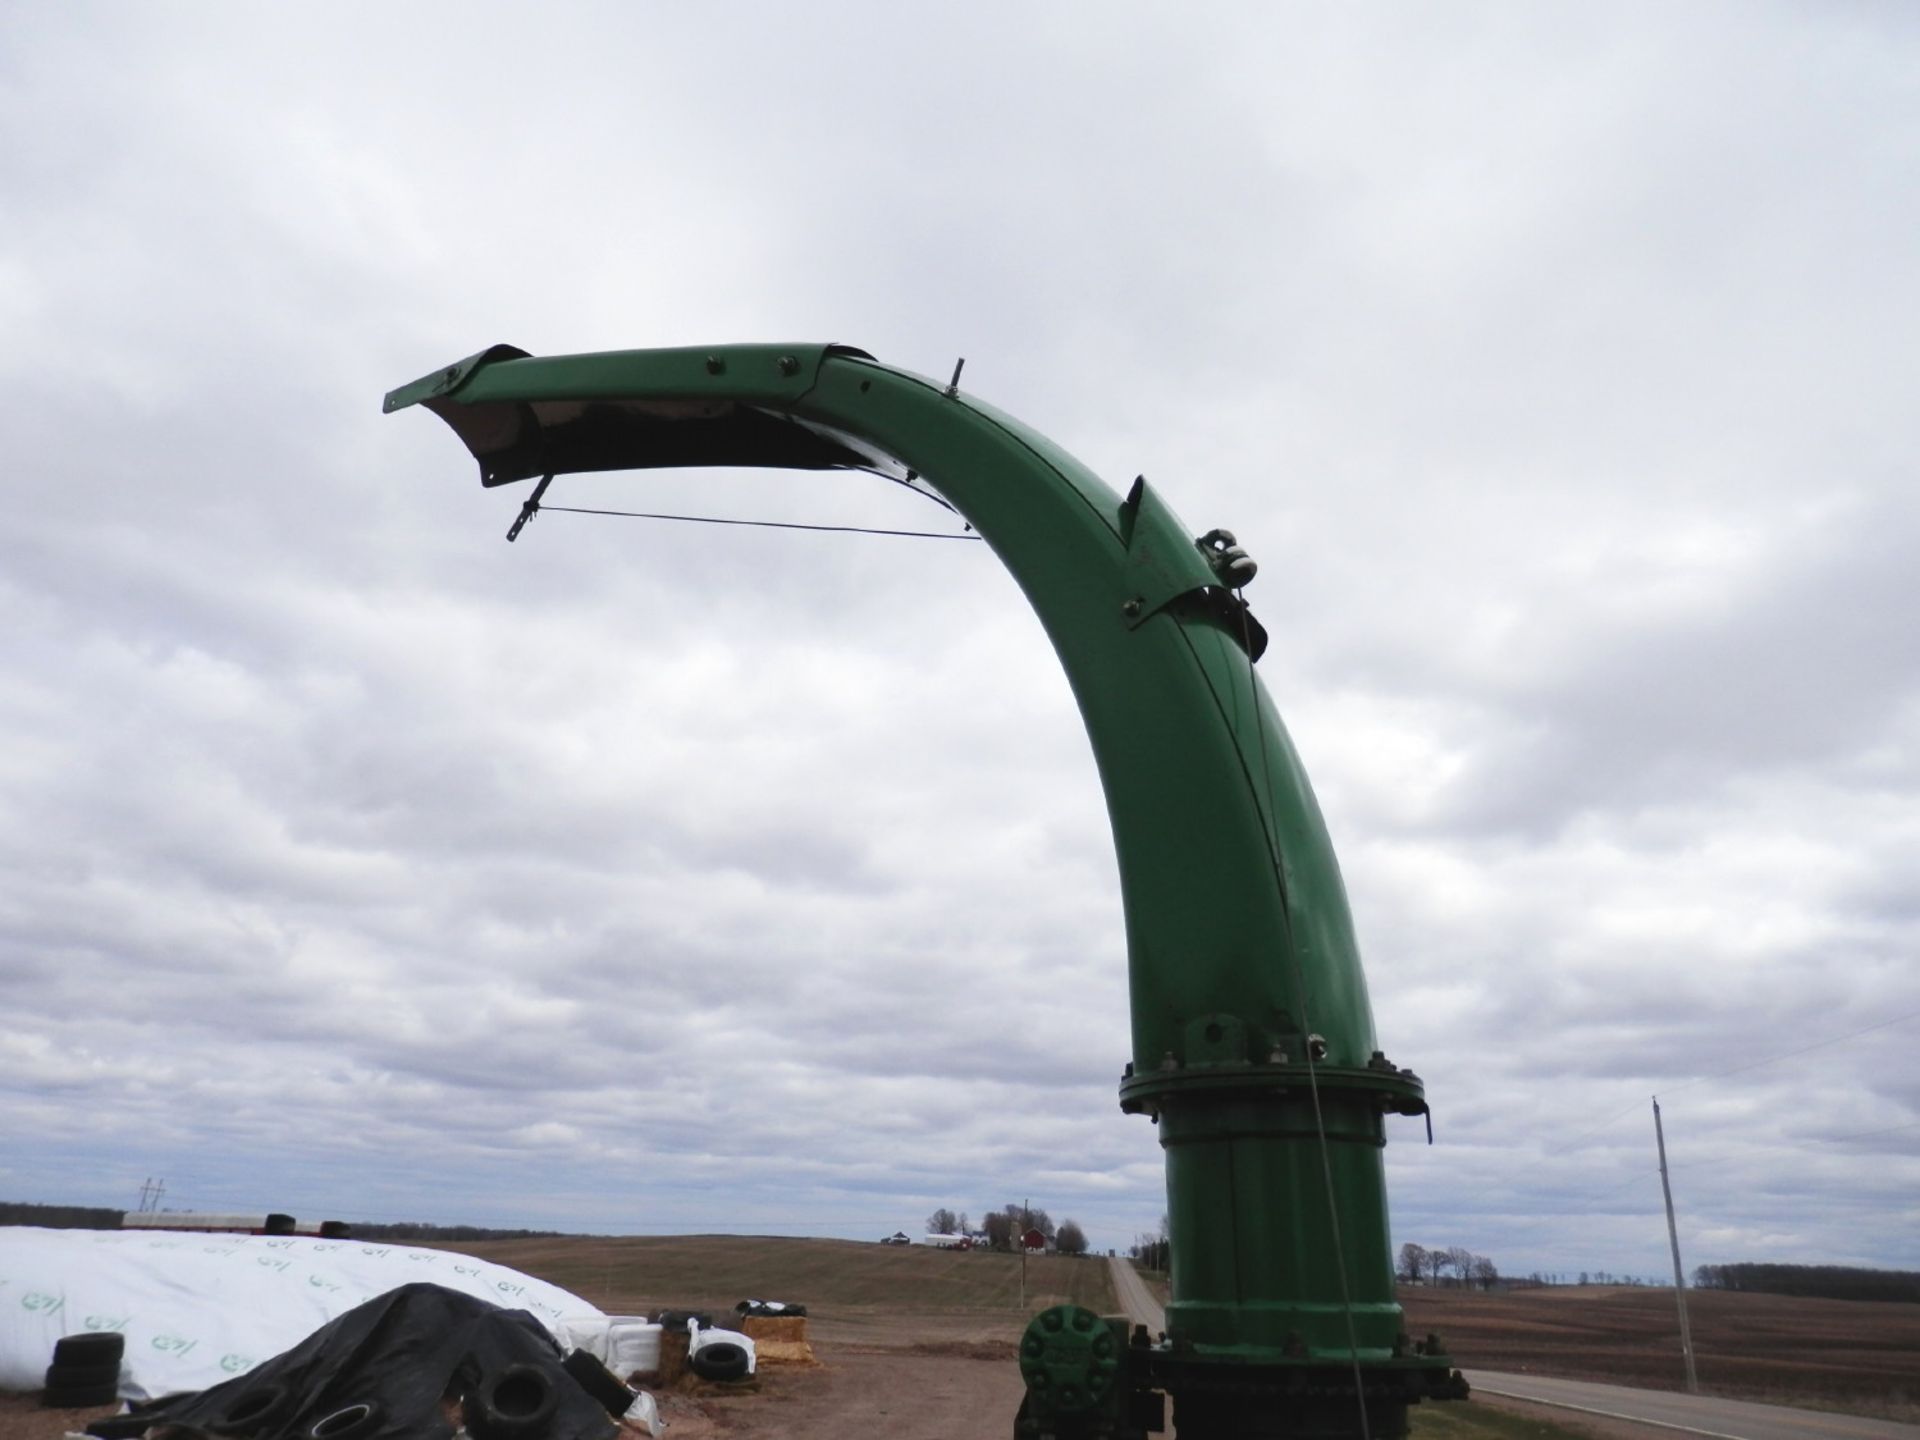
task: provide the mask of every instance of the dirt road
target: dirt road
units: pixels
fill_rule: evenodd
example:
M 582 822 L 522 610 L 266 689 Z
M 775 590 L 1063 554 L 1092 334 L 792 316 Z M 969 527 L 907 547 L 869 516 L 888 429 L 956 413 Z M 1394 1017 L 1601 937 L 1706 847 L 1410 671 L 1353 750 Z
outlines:
M 1146 1325 L 1150 1334 L 1157 1336 L 1165 1330 L 1166 1323 L 1164 1309 L 1152 1295 L 1129 1260 L 1112 1256 L 1109 1260 L 1113 1286 L 1120 1309 L 1133 1322 Z
M 704 1389 L 691 1414 L 679 1407 L 668 1412 L 667 1440 L 848 1440 L 852 1437 L 874 1437 L 878 1440 L 1006 1440 L 1025 1389 L 1013 1354 L 978 1357 L 951 1353 L 923 1354 L 901 1351 L 830 1352 L 818 1369 L 771 1374 L 759 1394 Z

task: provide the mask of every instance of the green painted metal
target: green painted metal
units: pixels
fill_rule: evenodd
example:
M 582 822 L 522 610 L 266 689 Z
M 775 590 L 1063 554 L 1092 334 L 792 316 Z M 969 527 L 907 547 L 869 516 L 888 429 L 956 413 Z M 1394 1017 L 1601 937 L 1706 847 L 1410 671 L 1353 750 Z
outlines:
M 1128 1339 L 1126 1321 L 1104 1319 L 1086 1308 L 1070 1304 L 1051 1307 L 1034 1316 L 1023 1334 L 1019 1351 L 1020 1370 L 1027 1385 L 1027 1415 L 1029 1433 L 1037 1434 L 1071 1430 L 1103 1430 L 1109 1434 L 1126 1427 L 1133 1390 L 1128 1383 Z
M 1079 704 L 1106 792 L 1124 900 L 1134 1048 L 1121 1104 L 1157 1121 L 1166 1156 L 1174 1269 L 1165 1354 L 1178 1370 L 1337 1365 L 1447 1371 L 1444 1356 L 1409 1359 L 1393 1286 L 1382 1158 L 1384 1114 L 1425 1110 L 1419 1080 L 1380 1057 L 1342 879 L 1307 775 L 1251 663 L 1263 640 L 1191 532 L 1144 482 L 1122 497 L 1044 436 L 969 396 L 841 346 L 759 345 L 536 358 L 499 346 L 390 394 L 388 411 L 421 402 L 446 419 L 475 452 L 487 485 L 572 470 L 691 465 L 862 466 L 917 474 L 957 508 L 1013 574 L 1052 640 Z

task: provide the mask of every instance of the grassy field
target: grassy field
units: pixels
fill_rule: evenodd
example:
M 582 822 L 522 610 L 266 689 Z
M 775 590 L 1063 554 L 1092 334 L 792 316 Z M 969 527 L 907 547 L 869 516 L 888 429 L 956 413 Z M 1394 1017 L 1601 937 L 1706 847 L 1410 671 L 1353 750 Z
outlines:
M 807 1303 L 812 1334 L 822 1342 L 904 1348 L 928 1344 L 961 1344 L 1009 1353 L 1033 1311 L 1070 1300 L 1104 1314 L 1117 1308 L 1105 1259 L 1037 1255 L 1026 1260 L 1026 1300 L 1021 1302 L 1021 1260 L 1011 1255 L 820 1239 L 696 1236 L 539 1239 L 472 1243 L 458 1247 L 468 1253 L 509 1265 L 566 1287 L 611 1313 L 636 1314 L 667 1307 L 725 1312 L 747 1297 Z
M 1671 1431 L 1664 1432 L 1636 1426 L 1602 1426 L 1581 1421 L 1565 1411 L 1551 1419 L 1548 1412 L 1532 1407 L 1508 1409 L 1476 1401 L 1440 1403 L 1423 1403 L 1413 1408 L 1409 1418 L 1409 1440 L 1590 1440 L 1596 1436 L 1620 1436 L 1645 1430 L 1649 1436 L 1672 1435 Z
M 830 1366 L 844 1352 L 916 1352 L 963 1361 L 988 1360 L 995 1376 L 1004 1363 L 1011 1379 L 1016 1342 L 1030 1315 L 1048 1305 L 1070 1300 L 1105 1314 L 1116 1307 L 1105 1259 L 1038 1256 L 1027 1260 L 1027 1302 L 1020 1303 L 1020 1260 L 1016 1256 L 827 1240 L 699 1236 L 681 1237 L 563 1238 L 471 1243 L 459 1248 L 561 1284 L 613 1313 L 638 1313 L 665 1307 L 729 1311 L 737 1300 L 750 1297 L 800 1301 L 809 1305 L 811 1335 Z M 1479 1404 L 1418 1407 L 1411 1440 L 1591 1440 L 1592 1430 L 1576 1425 L 1564 1427 Z M 741 1412 L 731 1418 L 744 1434 L 753 1434 L 760 1398 L 710 1404 Z M 1012 1402 L 998 1396 L 990 1430 L 1000 1434 L 1001 1408 L 1011 1415 Z M 882 1382 L 863 1373 L 865 1389 Z
M 771 1373 L 761 1384 L 662 1394 L 661 1401 L 680 1440 L 849 1440 L 881 1432 L 900 1440 L 973 1440 L 1007 1435 L 1022 1388 L 1014 1361 L 1016 1339 L 1034 1311 L 1067 1299 L 1104 1313 L 1116 1308 L 1105 1260 L 1041 1256 L 1028 1260 L 1026 1304 L 1021 1303 L 1018 1257 L 838 1241 L 733 1237 L 572 1238 L 472 1243 L 459 1248 L 555 1282 L 616 1314 L 668 1307 L 730 1311 L 735 1301 L 750 1297 L 803 1301 L 810 1307 L 810 1331 L 823 1366 Z M 1595 1429 L 1576 1421 L 1561 1425 L 1477 1403 L 1414 1410 L 1412 1440 L 1593 1440 Z M 42 1410 L 33 1395 L 0 1396 L 0 1440 L 56 1440 L 100 1414 Z M 1613 1432 L 1603 1440 L 1659 1440 L 1658 1436 Z
M 724 1311 L 748 1296 L 804 1302 L 811 1308 L 811 1332 L 825 1354 L 837 1349 L 1010 1360 L 1019 1334 L 1033 1311 L 1067 1299 L 1104 1313 L 1116 1308 L 1104 1259 L 1030 1258 L 1026 1302 L 1020 1299 L 1020 1261 L 1012 1256 L 842 1241 L 713 1236 L 549 1239 L 477 1243 L 462 1248 L 561 1284 L 613 1313 L 639 1313 L 666 1306 Z M 1732 1397 L 1920 1422 L 1920 1306 L 1696 1291 L 1689 1306 L 1702 1387 Z M 1645 1288 L 1589 1286 L 1497 1293 L 1407 1288 L 1401 1294 L 1410 1333 L 1439 1332 L 1457 1362 L 1465 1368 L 1538 1373 L 1661 1389 L 1683 1388 L 1672 1292 Z M 1414 1440 L 1549 1440 L 1557 1433 L 1592 1433 L 1585 1422 L 1479 1404 L 1417 1407 Z

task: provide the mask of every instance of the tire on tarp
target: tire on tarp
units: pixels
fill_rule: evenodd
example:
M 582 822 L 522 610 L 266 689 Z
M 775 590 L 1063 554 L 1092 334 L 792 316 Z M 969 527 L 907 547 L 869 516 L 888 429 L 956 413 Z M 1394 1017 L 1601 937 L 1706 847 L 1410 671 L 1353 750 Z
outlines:
M 207 1428 L 222 1436 L 246 1436 L 275 1427 L 290 1407 L 292 1396 L 285 1386 L 269 1383 L 250 1387 L 239 1392 L 221 1415 L 210 1421 Z
M 563 1367 L 567 1374 L 606 1408 L 611 1416 L 617 1419 L 625 1415 L 634 1401 L 634 1392 L 600 1360 L 587 1350 L 575 1349 L 564 1358 Z
M 83 1409 L 112 1404 L 119 1400 L 117 1383 L 87 1387 L 46 1387 L 41 1393 L 40 1404 L 43 1409 Z
M 93 1390 L 104 1386 L 117 1389 L 121 1367 L 117 1362 L 97 1365 L 75 1366 L 51 1365 L 45 1373 L 44 1384 L 48 1389 L 79 1390 Z
M 81 1332 L 59 1338 L 55 1343 L 52 1362 L 45 1370 L 40 1404 L 45 1408 L 76 1409 L 108 1404 L 117 1400 L 126 1338 L 116 1331 Z
M 112 1365 L 117 1369 L 124 1355 L 125 1335 L 112 1331 L 90 1331 L 64 1336 L 56 1341 L 52 1357 L 52 1366 L 58 1368 Z
M 384 1418 L 381 1408 L 377 1402 L 361 1401 L 339 1408 L 313 1421 L 304 1432 L 308 1440 L 355 1440 L 380 1428 Z
M 74 1409 L 110 1404 L 118 1399 L 125 1337 L 115 1332 L 87 1332 L 59 1338 L 55 1344 L 53 1361 L 44 1373 L 40 1403 L 43 1408 Z
M 553 1381 L 545 1371 L 530 1364 L 516 1364 L 491 1377 L 466 1398 L 465 1425 L 473 1440 L 525 1440 L 544 1435 L 558 1404 Z
M 533 1315 L 437 1284 L 403 1284 L 338 1316 L 291 1348 L 230 1380 L 195 1393 L 171 1396 L 138 1408 L 138 1423 L 249 1440 L 351 1440 L 357 1437 L 445 1434 L 444 1398 L 465 1395 L 476 1414 L 488 1399 L 507 1425 L 490 1433 L 536 1440 L 613 1440 L 617 1427 L 602 1405 L 565 1375 L 560 1346 Z M 239 1412 L 248 1395 L 271 1387 L 283 1388 L 289 1399 L 267 1429 L 221 1431 L 215 1423 Z M 127 1417 L 104 1417 L 88 1427 L 90 1435 L 125 1437 Z M 538 1413 L 538 1427 L 515 1430 L 515 1418 Z M 361 1429 L 361 1421 L 376 1410 L 380 1418 Z M 502 1390 L 513 1377 L 526 1377 Z

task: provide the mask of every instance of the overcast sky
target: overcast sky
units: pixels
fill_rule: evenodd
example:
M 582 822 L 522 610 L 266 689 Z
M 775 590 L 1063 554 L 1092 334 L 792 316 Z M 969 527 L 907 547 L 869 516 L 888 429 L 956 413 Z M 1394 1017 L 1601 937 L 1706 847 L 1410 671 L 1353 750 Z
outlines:
M 1426 1079 L 1437 1128 L 1391 1122 L 1394 1241 L 1464 1245 L 1512 1271 L 1665 1273 L 1649 1094 L 1662 1095 L 1686 1264 L 1768 1259 L 1920 1266 L 1920 629 L 1915 623 L 1920 17 L 1907 5 L 897 6 L 8 5 L 0 62 L 0 431 L 6 449 L 0 632 L 0 1198 L 132 1207 L 152 1176 L 171 1206 L 631 1232 L 724 1230 L 870 1237 L 1025 1196 L 1121 1247 L 1165 1208 L 1154 1127 L 1116 1109 L 1128 1016 L 1117 882 L 1099 783 L 1065 680 L 1016 588 L 984 546 L 546 515 L 505 546 L 521 491 L 483 492 L 459 442 L 424 410 L 382 417 L 383 391 L 497 341 L 540 353 L 749 340 L 838 340 L 941 378 L 963 354 L 969 392 L 1036 425 L 1119 487 L 1143 471 L 1194 530 L 1231 526 L 1263 567 L 1249 597 L 1274 640 L 1260 669 L 1320 791 L 1351 893 L 1383 1047 Z M 707 473 L 560 480 L 552 502 L 921 528 L 947 517 L 871 476 Z

